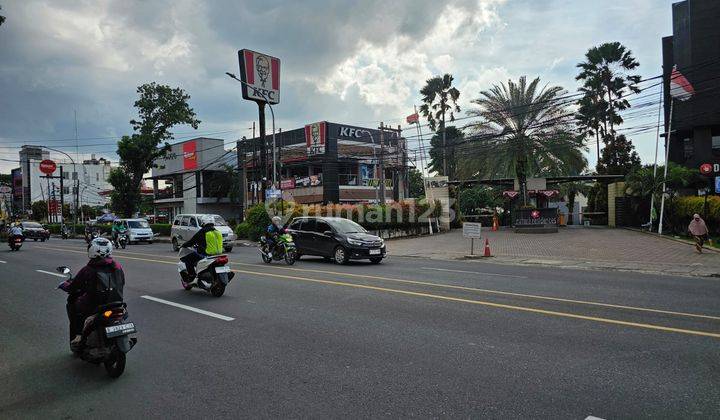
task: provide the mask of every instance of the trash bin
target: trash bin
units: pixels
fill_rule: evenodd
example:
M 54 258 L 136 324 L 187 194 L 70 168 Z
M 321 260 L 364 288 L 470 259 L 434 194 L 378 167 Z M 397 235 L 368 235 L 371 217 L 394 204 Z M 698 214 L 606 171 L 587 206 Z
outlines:
M 564 213 L 560 213 L 559 216 L 559 225 L 562 226 L 566 226 L 566 217 Z

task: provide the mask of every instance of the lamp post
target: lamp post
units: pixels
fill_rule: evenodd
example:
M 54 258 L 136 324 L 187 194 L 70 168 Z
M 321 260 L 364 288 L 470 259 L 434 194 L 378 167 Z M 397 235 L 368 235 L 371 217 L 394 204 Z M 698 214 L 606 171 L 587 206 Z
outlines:
M 257 92 L 261 95 L 270 109 L 271 113 L 272 121 L 272 125 L 273 159 L 273 166 L 272 164 L 273 172 L 272 176 L 273 188 L 277 187 L 276 186 L 276 172 L 277 174 L 276 165 L 277 160 L 276 155 L 275 120 L 273 106 L 270 103 L 269 98 L 265 94 L 258 90 Z M 244 85 L 251 87 L 249 84 L 239 79 L 232 73 L 226 72 L 225 74 L 231 78 Z
M 79 195 L 79 179 L 74 159 L 68 154 L 60 150 L 45 146 L 40 147 L 65 155 L 71 162 L 73 166 L 73 174 L 74 172 L 76 177 L 75 184 L 75 195 L 76 197 L 75 202 L 75 206 L 73 226 L 73 237 L 76 233 L 77 218 Z M 64 218 L 62 218 L 62 207 L 60 211 L 61 217 L 61 231 L 62 229 L 62 225 L 64 225 Z M 60 194 L 65 194 L 61 189 Z

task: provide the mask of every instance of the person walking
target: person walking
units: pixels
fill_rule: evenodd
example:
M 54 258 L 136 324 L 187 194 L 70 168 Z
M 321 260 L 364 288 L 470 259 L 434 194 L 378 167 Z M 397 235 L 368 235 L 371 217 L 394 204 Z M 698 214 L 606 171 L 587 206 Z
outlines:
M 697 213 L 693 215 L 693 218 L 689 225 L 688 229 L 690 233 L 694 237 L 695 241 L 695 247 L 698 253 L 702 253 L 702 247 L 704 243 L 707 238 L 708 233 L 708 229 L 703 219 Z

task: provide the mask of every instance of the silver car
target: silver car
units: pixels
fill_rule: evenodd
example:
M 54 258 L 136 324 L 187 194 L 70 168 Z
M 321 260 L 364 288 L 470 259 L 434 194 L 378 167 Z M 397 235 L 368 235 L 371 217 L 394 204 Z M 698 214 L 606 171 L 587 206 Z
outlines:
M 201 228 L 200 224 L 204 217 L 212 217 L 215 222 L 215 228 L 222 234 L 223 240 L 223 247 L 225 252 L 231 252 L 235 243 L 236 238 L 234 233 L 222 216 L 211 214 L 181 214 L 176 216 L 173 222 L 170 233 L 173 251 L 177 252 L 182 244 L 192 238 Z

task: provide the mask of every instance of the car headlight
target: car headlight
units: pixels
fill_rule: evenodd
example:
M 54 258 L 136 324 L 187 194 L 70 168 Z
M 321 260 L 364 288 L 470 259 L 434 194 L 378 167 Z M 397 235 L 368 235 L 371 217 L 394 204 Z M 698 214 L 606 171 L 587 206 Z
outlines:
M 349 238 L 348 237 L 347 242 L 352 245 L 360 246 L 364 245 L 364 242 L 360 240 Z

